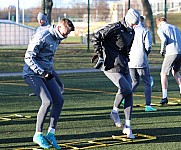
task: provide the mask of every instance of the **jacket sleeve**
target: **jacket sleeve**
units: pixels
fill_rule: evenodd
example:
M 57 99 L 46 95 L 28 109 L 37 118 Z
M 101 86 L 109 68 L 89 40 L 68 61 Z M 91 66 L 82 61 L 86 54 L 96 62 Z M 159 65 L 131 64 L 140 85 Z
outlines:
M 30 41 L 30 43 L 29 43 L 27 51 L 26 51 L 24 60 L 25 62 L 30 68 L 31 69 L 37 74 L 38 74 L 42 75 L 44 71 L 44 69 L 38 64 L 36 60 L 40 51 L 43 47 L 43 42 L 38 36 L 34 36 Z
M 147 30 L 145 35 L 144 42 L 146 54 L 149 55 L 152 49 L 152 38 L 151 34 L 149 30 Z
M 102 58 L 103 56 L 103 51 L 102 53 L 103 48 L 103 44 L 106 37 L 108 37 L 114 28 L 115 26 L 114 24 L 110 24 L 106 26 L 97 31 L 98 32 L 93 33 L 93 35 L 91 41 L 93 45 L 95 51 L 98 55 L 98 56 Z
M 161 48 L 160 53 L 164 53 L 165 52 L 166 44 L 167 46 L 167 41 L 166 37 L 163 32 L 159 29 L 158 28 L 157 33 L 160 38 L 161 42 Z
M 95 51 L 98 55 L 98 56 L 102 58 L 103 57 L 102 48 L 103 50 L 102 43 L 104 39 L 103 32 L 102 30 L 104 29 L 102 29 L 100 30 L 95 33 L 94 32 L 91 40 L 91 41 L 93 45 Z

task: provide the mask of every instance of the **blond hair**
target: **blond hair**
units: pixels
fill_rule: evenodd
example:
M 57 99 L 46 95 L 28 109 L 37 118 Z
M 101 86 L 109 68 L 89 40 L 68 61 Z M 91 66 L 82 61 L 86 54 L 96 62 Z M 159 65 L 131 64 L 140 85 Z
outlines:
M 166 22 L 167 22 L 166 18 L 165 17 L 161 17 L 156 19 L 156 24 L 157 24 L 163 21 Z
M 70 31 L 74 31 L 75 29 L 74 25 L 73 25 L 72 21 L 68 20 L 70 19 L 65 18 L 61 19 L 58 23 L 58 25 L 62 24 L 66 27 L 70 29 Z

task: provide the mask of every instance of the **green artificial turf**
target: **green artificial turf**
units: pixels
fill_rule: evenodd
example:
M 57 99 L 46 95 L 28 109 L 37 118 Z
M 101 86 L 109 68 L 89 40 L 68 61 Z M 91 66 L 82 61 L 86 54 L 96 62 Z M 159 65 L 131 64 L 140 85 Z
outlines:
M 91 61 L 92 56 L 95 55 L 92 45 L 90 46 L 90 50 L 88 53 L 87 49 L 87 45 L 75 45 L 65 44 L 61 44 L 58 48 L 54 58 L 54 66 L 55 70 L 74 69 L 93 68 L 93 67 L 95 63 L 92 64 Z M 0 73 L 3 72 L 22 72 L 23 67 L 24 63 L 24 56 L 26 51 L 26 47 L 20 47 L 14 46 L 16 47 L 1 47 L 0 50 Z M 149 56 L 149 60 L 150 66 L 154 66 L 161 67 L 161 62 L 162 64 L 163 58 L 159 55 L 160 44 L 155 44 L 157 45 L 153 45 L 153 49 Z
M 122 135 L 122 129 L 119 129 L 114 126 L 109 116 L 117 89 L 105 76 L 101 71 L 96 73 L 79 73 L 61 74 L 60 76 L 65 85 L 65 91 L 63 95 L 65 100 L 62 112 L 57 126 L 56 135 L 58 143 L 62 144 L 70 142 L 76 142 L 97 140 L 101 138 L 110 137 L 113 135 L 117 136 Z M 1 106 L 0 113 L 0 117 L 16 114 L 27 116 L 31 116 L 31 118 L 8 120 L 10 121 L 0 121 L 0 149 L 9 149 L 32 148 L 38 147 L 32 141 L 32 137 L 35 131 L 36 115 L 41 102 L 35 97 L 29 97 L 28 94 L 32 92 L 21 77 L 0 77 L 0 102 Z M 112 146 L 92 148 L 93 149 L 100 149 L 115 150 L 119 149 L 132 150 L 148 150 L 152 149 L 159 150 L 178 150 L 181 146 L 181 119 L 180 106 L 153 106 L 159 110 L 156 112 L 145 112 L 143 107 L 137 107 L 135 106 L 133 110 L 132 123 L 133 134 L 134 133 L 144 134 L 157 137 L 157 139 L 153 140 L 134 143 L 121 144 Z M 155 84 L 153 88 L 152 100 L 153 104 L 159 102 L 161 98 L 159 70 L 152 70 L 152 75 L 154 78 Z M 145 104 L 143 83 L 142 82 L 134 94 L 134 105 L 139 104 Z M 179 99 L 179 95 L 178 88 L 172 80 L 174 79 L 170 76 L 169 79 L 169 90 L 168 94 L 171 102 L 173 98 L 180 100 Z M 120 116 L 123 123 L 124 123 L 124 118 L 122 106 L 120 107 Z M 46 133 L 48 126 L 48 117 L 44 127 L 44 133 Z M 74 146 L 85 147 L 87 143 L 79 143 Z

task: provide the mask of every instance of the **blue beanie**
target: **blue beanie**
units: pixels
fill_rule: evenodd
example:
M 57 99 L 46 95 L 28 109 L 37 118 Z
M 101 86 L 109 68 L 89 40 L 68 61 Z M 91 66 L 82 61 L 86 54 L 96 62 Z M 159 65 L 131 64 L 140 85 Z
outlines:
M 138 11 L 131 8 L 130 8 L 127 13 L 125 17 L 125 21 L 131 24 L 136 24 L 137 25 L 138 24 L 140 19 L 140 15 Z
M 39 12 L 37 18 L 37 20 L 42 20 L 47 21 L 47 15 L 41 12 Z

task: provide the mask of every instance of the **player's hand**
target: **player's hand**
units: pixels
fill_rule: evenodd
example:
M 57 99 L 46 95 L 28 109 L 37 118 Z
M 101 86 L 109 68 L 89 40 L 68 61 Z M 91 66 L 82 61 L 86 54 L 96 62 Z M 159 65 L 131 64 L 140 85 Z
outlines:
M 64 92 L 64 84 L 62 82 L 62 85 L 60 87 L 61 94 L 65 93 Z
M 93 67 L 96 69 L 100 69 L 102 66 L 104 62 L 103 58 L 99 57 L 97 62 L 95 66 Z
M 91 64 L 92 63 L 97 59 L 98 59 L 98 55 L 97 54 L 93 56 L 91 60 Z
M 162 50 L 160 50 L 160 53 L 162 57 L 164 57 L 166 52 L 165 49 L 165 48 Z
M 48 72 L 45 71 L 40 75 L 44 78 L 48 77 Z
M 163 58 L 165 56 L 165 52 L 161 51 L 160 53 Z
M 52 79 L 54 76 L 51 74 L 45 71 L 42 73 L 42 75 L 43 79 L 47 81 Z

